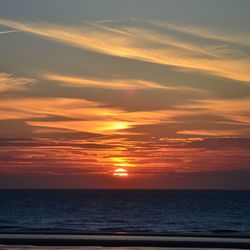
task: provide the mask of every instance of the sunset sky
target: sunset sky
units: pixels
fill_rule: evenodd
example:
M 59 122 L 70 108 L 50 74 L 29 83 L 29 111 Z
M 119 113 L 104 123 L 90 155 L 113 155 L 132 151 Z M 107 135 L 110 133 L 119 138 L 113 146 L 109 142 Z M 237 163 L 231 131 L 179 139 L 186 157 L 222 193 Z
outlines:
M 250 18 L 250 1 L 245 0 L 75 0 L 9 0 L 0 2 L 0 188 L 176 188 L 180 189 L 201 188 L 222 188 L 229 189 L 250 188 Z

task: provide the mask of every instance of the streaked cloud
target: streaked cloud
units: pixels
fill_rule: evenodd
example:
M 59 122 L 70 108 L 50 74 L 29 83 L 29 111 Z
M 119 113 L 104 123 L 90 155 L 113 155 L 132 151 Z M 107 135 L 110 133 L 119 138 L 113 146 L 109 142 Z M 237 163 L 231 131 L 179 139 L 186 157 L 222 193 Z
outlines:
M 223 117 L 229 120 L 229 121 L 245 125 L 250 125 L 250 99 L 248 98 L 242 98 L 240 99 L 229 99 L 223 100 L 224 99 L 203 100 L 199 100 L 193 101 L 193 102 L 181 107 L 184 108 L 194 110 L 194 109 L 199 110 L 203 110 L 204 113 L 209 114 L 214 114 L 218 116 Z
M 97 108 L 85 109 L 79 110 L 79 114 L 73 113 L 77 116 L 75 117 L 70 114 L 66 114 L 73 112 L 69 110 L 62 114 L 75 119 L 76 120 L 71 121 L 27 121 L 28 125 L 36 127 L 43 127 L 52 128 L 67 129 L 72 131 L 81 132 L 96 133 L 106 135 L 124 134 L 131 135 L 135 133 L 127 131 L 129 129 L 135 127 L 146 125 L 151 125 L 155 124 L 166 123 L 173 119 L 177 116 L 183 112 L 165 111 L 146 111 L 128 112 L 123 110 L 115 109 L 111 109 L 96 107 Z M 84 114 L 82 121 L 81 116 L 80 114 Z M 140 132 L 136 132 L 135 134 L 140 134 Z M 182 113 L 188 113 L 187 111 Z
M 18 32 L 17 30 L 7 30 L 5 31 L 0 31 L 0 36 L 2 34 L 6 34 Z
M 0 120 L 15 119 L 22 119 L 39 118 L 43 118 L 53 116 L 61 116 L 71 118 L 78 117 L 78 115 L 82 114 L 83 108 L 88 109 L 86 108 L 94 107 L 98 104 L 90 101 L 66 98 L 49 98 L 8 98 L 1 100 L 0 105 Z
M 164 86 L 156 83 L 142 80 L 136 80 L 132 79 L 124 80 L 119 79 L 104 80 L 99 79 L 99 80 L 81 77 L 70 76 L 51 74 L 48 74 L 43 76 L 46 80 L 50 80 L 60 82 L 67 85 L 72 85 L 84 87 L 101 88 L 115 89 L 128 90 L 149 89 L 157 89 L 168 90 L 175 89 L 177 88 Z
M 177 67 L 193 70 L 236 80 L 249 82 L 249 65 L 250 61 L 249 56 L 249 50 L 232 44 L 234 36 L 228 37 L 219 31 L 215 32 L 207 31 L 203 28 L 191 28 L 189 32 L 187 28 L 180 27 L 176 25 L 166 25 L 168 28 L 182 33 L 181 37 L 170 32 L 159 30 L 159 23 L 154 24 L 150 21 L 140 22 L 136 21 L 118 22 L 90 22 L 77 26 L 72 27 L 53 24 L 43 22 L 39 23 L 31 22 L 21 22 L 1 19 L 0 24 L 11 28 L 30 33 L 50 39 L 76 47 L 110 55 L 139 60 L 165 65 L 171 65 Z M 239 38 L 235 40 L 241 45 L 248 46 L 248 38 Z M 203 38 L 201 39 L 191 40 L 184 36 L 188 33 Z M 211 39 L 217 40 L 217 42 L 210 43 Z M 198 36 L 200 30 L 204 30 Z
M 0 141 L 0 165 L 2 166 L 0 170 L 0 175 L 23 174 L 38 175 L 36 174 L 51 175 L 62 175 L 66 174 L 71 175 L 78 174 L 82 175 L 91 174 L 112 174 L 112 171 L 119 166 L 124 167 L 129 171 L 130 175 L 136 176 L 151 175 L 161 176 L 163 174 L 174 173 L 178 174 L 193 173 L 220 171 L 243 170 L 247 169 L 249 146 L 249 139 L 231 138 L 190 139 L 180 139 L 176 140 L 172 139 L 160 140 L 160 138 L 152 138 L 146 141 L 132 141 L 125 138 L 115 139 L 107 138 L 102 138 L 79 140 L 63 140 L 20 138 L 7 138 Z
M 123 132 L 120 131 L 125 130 L 132 127 L 132 126 L 139 125 L 139 123 L 127 121 L 107 121 L 103 120 L 95 121 L 88 120 L 90 121 L 60 121 L 50 122 L 48 121 L 46 122 L 28 121 L 27 124 L 32 126 L 52 128 L 66 129 L 74 131 L 83 132 L 95 133 L 104 134 L 125 134 L 127 133 Z
M 59 130 L 58 132 L 70 131 L 109 135 L 120 135 L 147 134 L 148 136 L 155 134 L 168 132 L 173 136 L 177 135 L 216 136 L 244 136 L 249 132 L 248 127 L 250 123 L 249 116 L 249 99 L 219 100 L 191 100 L 184 105 L 177 105 L 171 108 L 159 110 L 149 110 L 131 111 L 120 108 L 110 107 L 106 104 L 101 102 L 96 102 L 83 99 L 71 98 L 55 98 L 49 97 L 37 98 L 27 97 L 25 98 L 6 98 L 1 101 L 0 106 L 0 120 L 6 120 L 21 119 L 25 120 L 26 125 L 34 129 L 34 133 L 52 133 L 48 130 Z M 168 124 L 176 124 L 170 126 Z
M 64 129 L 81 132 L 108 134 L 124 133 L 124 131 L 132 127 L 137 126 L 162 123 L 170 121 L 179 115 L 189 114 L 190 111 L 163 110 L 143 111 L 138 111 L 130 112 L 125 110 L 114 108 L 107 108 L 103 103 L 93 102 L 84 99 L 58 98 L 10 98 L 2 100 L 0 104 L 0 116 L 2 120 L 15 119 L 26 119 L 27 124 L 34 127 L 40 127 Z M 43 121 L 35 120 L 29 120 L 32 119 L 39 119 L 43 119 Z M 54 116 L 55 120 L 50 121 Z
M 156 82 L 136 79 L 124 79 L 118 78 L 104 79 L 100 79 L 88 78 L 84 76 L 61 75 L 59 74 L 46 74 L 41 73 L 41 78 L 46 80 L 58 82 L 66 86 L 84 87 L 93 88 L 105 89 L 124 90 L 132 90 L 130 91 L 137 90 L 149 90 L 151 89 L 167 91 L 181 92 L 185 93 L 189 92 L 194 94 L 199 94 L 199 96 L 210 96 L 212 92 L 198 88 L 183 86 L 175 86 L 166 82 L 161 84 Z
M 37 81 L 35 79 L 23 77 L 11 75 L 11 74 L 0 72 L 0 92 L 3 92 L 13 90 L 21 90 L 33 83 Z
M 226 43 L 227 42 L 241 45 L 250 47 L 250 38 L 249 34 L 243 34 L 245 33 L 239 34 L 224 34 L 213 29 L 203 28 L 195 26 L 185 25 L 175 25 L 177 24 L 163 22 L 159 20 L 151 20 L 150 22 L 158 26 L 167 30 L 171 30 L 176 31 L 181 33 L 185 33 L 190 35 L 208 39 L 221 41 Z
M 241 134 L 245 131 L 244 129 L 240 130 L 206 130 L 202 129 L 204 130 L 187 130 L 177 131 L 177 134 L 184 135 L 188 135 L 205 136 L 212 136 L 216 137 L 231 136 L 238 136 L 243 135 Z

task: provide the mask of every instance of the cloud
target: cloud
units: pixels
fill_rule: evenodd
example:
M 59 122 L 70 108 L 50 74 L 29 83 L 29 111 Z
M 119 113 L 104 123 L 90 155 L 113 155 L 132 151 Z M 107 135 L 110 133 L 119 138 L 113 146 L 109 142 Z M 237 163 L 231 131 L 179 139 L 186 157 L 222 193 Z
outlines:
M 8 30 L 6 31 L 0 31 L 0 36 L 2 34 L 6 34 L 18 32 L 17 30 Z
M 67 139 L 69 140 L 57 139 L 13 138 L 7 138 L 0 140 L 0 175 L 12 175 L 19 176 L 23 174 L 34 176 L 40 174 L 45 176 L 62 175 L 77 175 L 94 174 L 111 175 L 113 170 L 120 166 L 126 168 L 132 177 L 145 178 L 143 177 L 153 175 L 159 178 L 165 174 L 175 175 L 185 179 L 185 176 L 190 175 L 204 173 L 204 175 L 217 171 L 223 172 L 238 171 L 244 171 L 249 169 L 249 139 L 234 138 L 184 139 L 171 139 L 159 140 L 159 138 L 150 138 L 146 141 L 134 140 L 125 137 L 121 138 L 102 137 L 91 139 Z
M 157 89 L 168 90 L 175 89 L 177 88 L 164 86 L 153 82 L 141 80 L 137 80 L 131 79 L 126 80 L 116 79 L 118 80 L 112 79 L 108 80 L 93 79 L 81 77 L 69 76 L 52 74 L 48 74 L 43 76 L 46 80 L 50 80 L 59 82 L 66 85 L 80 86 L 82 87 L 103 88 L 113 89 L 128 90 L 150 89 Z
M 34 98 L 8 98 L 1 100 L 0 105 L 0 120 L 17 119 L 45 118 L 55 116 L 59 116 L 70 118 L 79 118 L 79 116 L 83 114 L 82 111 L 95 106 L 98 105 L 97 103 L 85 100 L 78 99 L 62 98 L 51 98 L 47 97 L 41 98 Z
M 65 98 L 5 98 L 0 103 L 0 120 L 19 119 L 25 119 L 27 124 L 33 127 L 40 127 L 64 129 L 81 132 L 108 134 L 122 134 L 128 129 L 137 126 L 152 124 L 165 123 L 173 119 L 177 116 L 185 115 L 190 113 L 190 111 L 164 110 L 142 111 L 134 111 L 132 112 L 121 109 L 104 107 L 106 106 L 102 103 L 94 102 L 83 99 Z
M 200 111 L 209 114 L 217 115 L 218 116 L 223 117 L 229 121 L 227 122 L 234 122 L 235 124 L 250 125 L 250 99 L 248 98 L 242 98 L 240 99 L 232 99 L 220 100 L 216 99 L 210 100 L 195 100 L 188 104 L 184 105 L 180 105 L 179 108 L 182 108 Z
M 184 135 L 189 135 L 206 136 L 214 136 L 218 137 L 225 136 L 234 136 L 238 135 L 239 136 L 243 134 L 245 130 L 244 129 L 240 130 L 234 129 L 236 130 L 212 130 L 214 129 L 208 130 L 203 129 L 199 130 L 185 130 L 177 131 L 177 134 Z
M 3 92 L 15 90 L 22 90 L 26 88 L 29 85 L 37 81 L 34 79 L 23 77 L 16 76 L 6 73 L 1 73 L 0 71 L 0 92 Z
M 57 74 L 41 73 L 41 78 L 47 80 L 59 82 L 63 85 L 68 86 L 82 87 L 97 88 L 109 89 L 120 90 L 147 90 L 153 89 L 167 91 L 171 91 L 187 93 L 187 92 L 194 93 L 201 95 L 207 95 L 211 94 L 209 91 L 198 88 L 182 86 L 169 86 L 167 82 L 165 85 L 156 82 L 137 79 L 121 79 L 117 78 L 105 79 L 100 79 L 88 78 L 84 76 L 79 76 L 65 75 Z
M 119 109 L 109 108 L 93 107 L 89 109 L 87 108 L 78 109 L 80 110 L 74 112 L 72 116 L 72 111 L 68 110 L 64 111 L 63 116 L 76 119 L 71 121 L 27 121 L 26 123 L 31 126 L 38 127 L 56 128 L 63 129 L 67 129 L 72 131 L 94 133 L 106 135 L 113 135 L 117 134 L 121 135 L 125 134 L 129 135 L 138 134 L 142 134 L 139 132 L 134 132 L 127 130 L 136 127 L 146 125 L 151 125 L 155 124 L 166 123 L 173 120 L 176 116 L 188 113 L 184 111 L 167 111 L 163 110 L 145 111 L 135 111 L 131 112 Z M 84 115 L 81 120 L 81 114 L 85 114 Z M 58 111 L 58 115 L 61 113 Z
M 132 126 L 139 125 L 139 123 L 128 121 L 119 121 L 119 118 L 118 121 L 107 121 L 103 120 L 95 121 L 65 121 L 49 122 L 27 121 L 27 124 L 33 126 L 44 127 L 53 128 L 66 129 L 74 131 L 83 132 L 95 133 L 104 134 L 122 134 L 126 132 L 122 132 L 119 130 L 125 130 L 131 128 Z
M 250 36 L 247 34 L 224 34 L 213 29 L 204 28 L 193 26 L 183 25 L 179 25 L 171 23 L 166 23 L 159 20 L 151 20 L 149 22 L 167 30 L 171 30 L 176 32 L 190 34 L 188 35 L 196 36 L 201 38 L 205 38 L 211 40 L 216 40 L 221 41 L 225 43 L 227 42 L 249 47 L 250 45 Z
M 244 149 L 249 150 L 250 148 L 250 140 L 249 138 L 231 137 L 214 137 L 216 138 L 209 137 L 211 138 L 206 138 L 192 139 L 186 140 L 187 144 L 186 145 L 187 147 L 200 148 L 198 147 L 209 149 L 221 149 L 234 148 L 239 150 Z
M 204 100 L 191 100 L 183 105 L 177 105 L 171 108 L 159 110 L 149 110 L 131 111 L 120 108 L 110 107 L 103 103 L 74 98 L 56 98 L 48 97 L 38 98 L 27 97 L 23 98 L 5 98 L 0 101 L 0 119 L 1 121 L 22 119 L 28 127 L 32 128 L 34 133 L 47 134 L 56 132 L 60 133 L 81 132 L 108 135 L 141 135 L 150 136 L 168 135 L 174 136 L 178 135 L 215 136 L 246 136 L 249 132 L 248 128 L 250 123 L 249 117 L 250 113 L 249 108 L 250 99 Z
M 72 46 L 110 55 L 139 60 L 165 65 L 169 65 L 181 68 L 193 70 L 204 73 L 246 82 L 250 82 L 249 71 L 249 50 L 245 48 L 248 44 L 248 38 L 238 36 L 236 40 L 240 45 L 234 46 L 233 41 L 236 36 L 229 37 L 217 32 L 206 31 L 204 28 L 184 28 L 180 26 L 169 24 L 167 30 L 159 30 L 159 23 L 152 24 L 152 21 L 138 22 L 138 21 L 116 22 L 92 22 L 84 23 L 80 26 L 76 26 L 70 27 L 42 22 L 38 23 L 32 22 L 22 22 L 0 19 L 0 24 L 9 27 L 36 35 L 40 36 Z M 188 34 L 196 35 L 196 39 L 191 40 L 184 35 Z M 173 30 L 180 32 L 183 36 L 178 36 L 172 32 L 167 32 Z M 211 39 L 216 39 L 216 42 L 211 42 Z M 199 30 L 204 30 L 199 35 Z M 200 36 L 203 39 L 197 40 Z

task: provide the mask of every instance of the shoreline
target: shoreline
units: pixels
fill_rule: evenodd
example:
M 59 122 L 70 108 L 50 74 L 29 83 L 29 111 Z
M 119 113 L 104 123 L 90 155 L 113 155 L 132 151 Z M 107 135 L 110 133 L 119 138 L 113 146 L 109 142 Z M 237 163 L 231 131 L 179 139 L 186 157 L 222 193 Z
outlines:
M 53 230 L 50 231 L 46 230 L 28 230 L 22 231 L 0 230 L 0 236 L 3 235 L 59 235 L 90 235 L 100 236 L 98 235 L 105 236 L 136 236 L 159 237 L 185 237 L 190 238 L 188 237 L 203 238 L 235 238 L 250 239 L 250 233 L 234 232 L 178 232 L 143 232 L 119 231 L 116 232 L 112 231 L 93 231 L 63 230 L 59 231 Z
M 112 247 L 163 247 L 186 248 L 227 248 L 250 249 L 250 237 L 245 237 L 243 238 L 231 235 L 226 237 L 211 235 L 209 237 L 192 235 L 186 236 L 182 235 L 168 236 L 160 235 L 156 236 L 144 234 L 144 235 L 109 234 L 85 234 L 53 233 L 39 233 L 35 232 L 31 233 L 6 233 L 0 232 L 0 245 L 11 245 L 28 246 L 26 245 L 35 246 L 89 246 Z

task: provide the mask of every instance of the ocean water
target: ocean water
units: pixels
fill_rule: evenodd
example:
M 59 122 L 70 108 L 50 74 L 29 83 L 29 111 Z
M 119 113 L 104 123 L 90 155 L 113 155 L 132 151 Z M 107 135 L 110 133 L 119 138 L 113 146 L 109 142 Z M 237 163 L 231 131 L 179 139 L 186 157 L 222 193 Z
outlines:
M 54 231 L 58 232 L 62 231 L 105 232 L 131 232 L 154 233 L 225 233 L 250 234 L 250 191 L 204 191 L 150 190 L 0 190 L 0 231 Z

